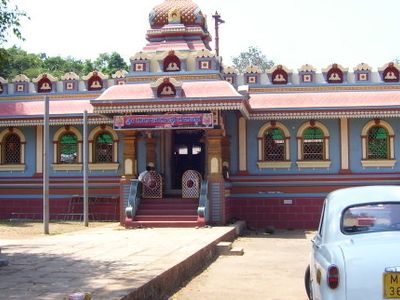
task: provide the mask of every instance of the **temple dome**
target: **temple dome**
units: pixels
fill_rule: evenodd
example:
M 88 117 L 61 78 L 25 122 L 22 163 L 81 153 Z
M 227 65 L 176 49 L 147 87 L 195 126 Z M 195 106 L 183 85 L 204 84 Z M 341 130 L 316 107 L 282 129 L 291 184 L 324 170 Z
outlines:
M 158 5 L 153 8 L 149 15 L 149 21 L 152 29 L 160 28 L 168 24 L 182 24 L 186 26 L 199 26 L 203 28 L 203 30 L 207 31 L 206 26 L 206 19 L 200 9 L 198 5 L 191 0 L 165 0 L 164 2 Z

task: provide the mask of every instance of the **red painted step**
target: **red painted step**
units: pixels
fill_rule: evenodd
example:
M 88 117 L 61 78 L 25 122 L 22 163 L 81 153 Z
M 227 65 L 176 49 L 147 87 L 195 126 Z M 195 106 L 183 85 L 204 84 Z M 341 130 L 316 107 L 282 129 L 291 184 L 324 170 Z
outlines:
M 204 221 L 198 219 L 197 211 L 198 205 L 198 199 L 165 198 L 161 199 L 141 199 L 136 215 L 133 220 L 127 220 L 125 224 L 126 227 L 190 227 L 205 226 Z

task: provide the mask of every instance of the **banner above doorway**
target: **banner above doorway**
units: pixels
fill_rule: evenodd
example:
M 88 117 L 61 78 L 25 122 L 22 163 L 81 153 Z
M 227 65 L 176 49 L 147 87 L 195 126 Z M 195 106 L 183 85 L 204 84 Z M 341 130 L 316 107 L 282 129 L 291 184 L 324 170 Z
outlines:
M 214 124 L 213 119 L 213 113 L 194 113 L 192 114 L 169 114 L 147 115 L 114 116 L 113 123 L 115 130 L 134 129 L 144 129 L 148 130 L 157 129 L 166 129 L 183 128 L 187 129 L 196 128 L 213 128 Z

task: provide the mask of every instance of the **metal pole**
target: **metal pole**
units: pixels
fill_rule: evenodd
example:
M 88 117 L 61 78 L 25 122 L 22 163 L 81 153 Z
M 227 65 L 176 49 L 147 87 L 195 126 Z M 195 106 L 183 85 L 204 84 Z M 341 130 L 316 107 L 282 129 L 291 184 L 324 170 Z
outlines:
M 223 23 L 225 23 L 225 21 L 221 19 L 221 15 L 216 11 L 214 15 L 211 16 L 215 19 L 215 48 L 216 56 L 219 57 L 219 25 Z
M 44 101 L 44 117 L 43 148 L 43 216 L 44 234 L 49 234 L 49 164 L 50 166 L 49 159 L 49 150 L 50 146 L 49 139 L 49 100 L 48 96 L 45 96 Z
M 88 216 L 89 207 L 88 196 L 88 138 L 87 111 L 85 110 L 83 114 L 83 185 L 84 207 L 84 224 L 87 228 L 89 220 Z

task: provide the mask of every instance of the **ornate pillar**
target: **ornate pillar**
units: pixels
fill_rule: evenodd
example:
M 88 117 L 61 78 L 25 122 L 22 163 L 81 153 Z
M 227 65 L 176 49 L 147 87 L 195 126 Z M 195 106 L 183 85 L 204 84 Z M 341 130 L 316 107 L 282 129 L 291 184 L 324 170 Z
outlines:
M 350 172 L 349 165 L 349 138 L 348 119 L 346 118 L 341 118 L 340 121 L 340 125 L 341 155 L 341 167 L 340 172 L 343 173 L 348 173 Z
M 207 177 L 209 180 L 215 178 L 217 179 L 222 178 L 222 162 L 223 140 L 223 129 L 208 129 L 207 132 L 207 159 L 208 173 Z
M 146 135 L 146 158 L 147 166 L 149 163 L 153 163 L 155 167 L 156 165 L 157 167 L 156 161 L 157 157 L 156 156 L 156 140 L 153 136 L 152 132 L 147 132 Z
M 238 127 L 239 131 L 239 135 L 238 133 L 239 139 L 239 172 L 247 172 L 247 122 L 245 118 L 243 117 L 239 117 Z
M 36 128 L 36 174 L 38 175 L 42 175 L 43 173 L 43 126 L 41 125 L 37 125 Z
M 224 137 L 223 135 L 224 131 L 221 129 L 209 129 L 207 132 L 207 167 L 208 172 L 207 177 L 209 186 L 208 190 L 210 221 L 215 224 L 225 224 L 227 218 L 226 214 L 225 181 L 222 173 L 223 161 L 223 141 Z
M 120 131 L 123 133 L 124 144 L 123 142 L 124 149 L 123 147 L 123 175 L 128 179 L 137 177 L 137 131 L 133 130 L 128 130 L 124 131 Z
M 230 139 L 228 136 L 224 136 L 222 140 L 222 156 L 223 166 L 226 162 L 227 163 L 229 167 L 230 163 Z

